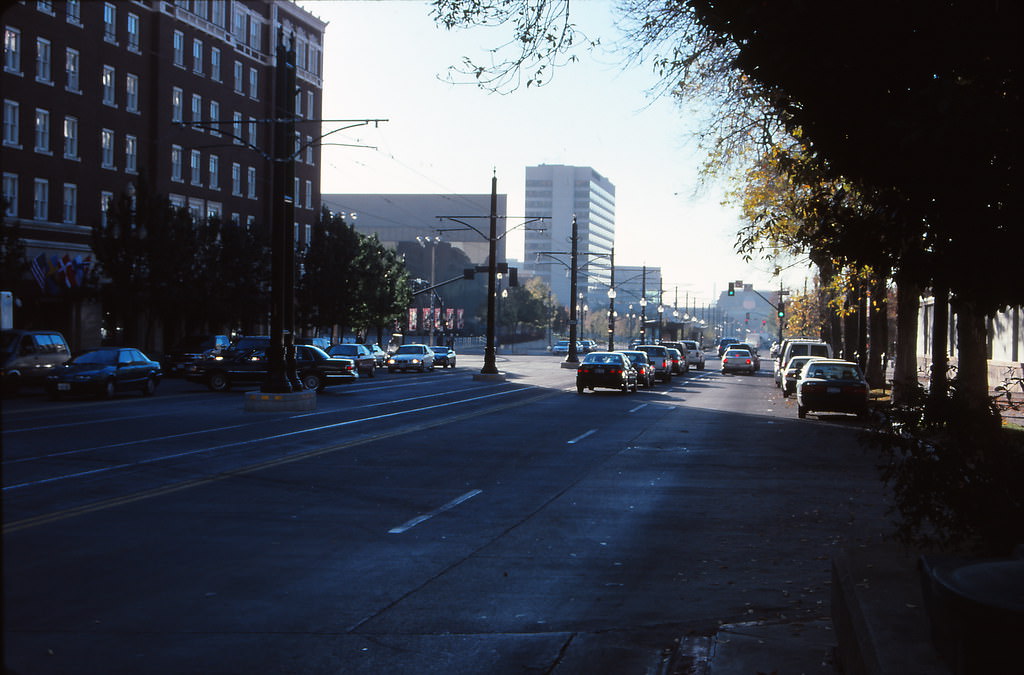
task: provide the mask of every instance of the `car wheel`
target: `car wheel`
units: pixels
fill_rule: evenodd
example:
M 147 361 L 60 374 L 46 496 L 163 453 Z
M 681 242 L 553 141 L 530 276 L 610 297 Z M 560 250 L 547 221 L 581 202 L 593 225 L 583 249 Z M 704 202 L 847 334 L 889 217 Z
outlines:
M 47 395 L 49 399 L 55 401 L 60 398 L 60 392 L 55 388 L 47 390 Z
M 805 419 L 808 411 L 807 408 L 806 408 L 802 406 L 798 406 L 798 417 L 801 419 Z
M 632 385 L 631 390 L 633 393 L 637 393 L 639 388 L 638 384 L 635 380 Z
M 456 366 L 456 361 L 454 360 L 453 359 L 450 363 L 450 368 L 454 369 Z
M 582 395 L 584 392 L 584 386 L 580 384 L 577 384 L 577 392 Z
M 113 398 L 116 391 L 116 384 L 114 379 L 108 379 L 104 384 L 102 389 L 100 392 L 100 398 L 109 399 Z
M 318 391 L 322 390 L 324 386 L 322 377 L 318 374 L 314 372 L 309 372 L 304 374 L 300 377 L 303 387 L 310 390 Z
M 394 368 L 390 368 L 389 366 L 388 371 L 390 373 L 395 373 L 396 371 L 396 369 Z
M 222 392 L 230 390 L 230 381 L 226 373 L 219 371 L 213 371 L 207 377 L 207 385 L 210 390 L 216 392 Z
M 704 363 L 700 363 L 698 367 L 698 370 L 702 371 L 705 369 L 705 365 Z
M 155 377 L 151 376 L 148 377 L 144 386 L 142 392 L 144 396 L 152 396 L 155 394 L 157 387 L 157 382 Z
M 787 390 L 783 388 L 782 393 L 782 394 L 784 398 L 788 398 L 790 394 Z

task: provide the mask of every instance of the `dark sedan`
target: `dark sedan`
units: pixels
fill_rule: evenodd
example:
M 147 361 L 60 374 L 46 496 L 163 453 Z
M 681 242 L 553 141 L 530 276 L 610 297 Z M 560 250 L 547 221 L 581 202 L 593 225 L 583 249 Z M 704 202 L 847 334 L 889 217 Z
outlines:
M 435 355 L 435 365 L 445 368 L 455 368 L 457 355 L 453 348 L 443 345 L 436 345 L 430 347 Z
M 650 362 L 646 352 L 627 350 L 622 352 L 631 362 L 637 373 L 638 384 L 646 388 L 653 387 L 656 379 L 654 366 Z
M 204 384 L 213 391 L 226 391 L 236 384 L 261 384 L 266 380 L 269 366 L 265 350 L 255 349 L 242 352 L 232 351 L 215 358 L 207 359 L 191 364 L 186 372 L 186 380 Z M 330 356 L 320 348 L 309 345 L 297 345 L 295 349 L 296 371 L 303 387 L 321 391 L 329 384 L 352 383 L 358 378 L 355 362 L 348 358 Z
M 147 396 L 154 394 L 162 374 L 160 365 L 135 348 L 107 347 L 87 352 L 75 357 L 64 365 L 57 368 L 47 377 L 46 390 L 51 399 L 66 394 L 87 394 L 107 398 L 113 397 L 115 393 L 130 390 L 137 390 Z
M 349 358 L 355 361 L 358 372 L 361 377 L 375 377 L 376 360 L 371 350 L 366 345 L 355 343 L 343 343 L 331 346 L 326 352 L 331 356 Z
M 633 367 L 629 358 L 621 352 L 591 352 L 584 357 L 577 370 L 576 385 L 578 393 L 582 394 L 585 389 L 606 388 L 617 389 L 624 393 L 631 391 L 635 393 L 638 389 L 637 371 Z
M 868 415 L 869 387 L 858 365 L 847 361 L 827 359 L 812 359 L 805 364 L 800 373 L 797 382 L 798 418 L 805 418 L 808 412 L 839 412 L 855 414 L 862 418 Z

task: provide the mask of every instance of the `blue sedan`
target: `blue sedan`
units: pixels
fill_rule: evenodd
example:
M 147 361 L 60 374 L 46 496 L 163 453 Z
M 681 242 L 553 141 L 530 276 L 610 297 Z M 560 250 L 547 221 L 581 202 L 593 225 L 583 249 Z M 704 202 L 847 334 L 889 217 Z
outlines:
M 46 384 L 47 393 L 53 399 L 65 394 L 87 394 L 105 398 L 112 398 L 116 392 L 136 390 L 147 396 L 154 394 L 162 375 L 161 366 L 137 349 L 125 347 L 106 347 L 84 353 L 75 357 L 49 375 Z

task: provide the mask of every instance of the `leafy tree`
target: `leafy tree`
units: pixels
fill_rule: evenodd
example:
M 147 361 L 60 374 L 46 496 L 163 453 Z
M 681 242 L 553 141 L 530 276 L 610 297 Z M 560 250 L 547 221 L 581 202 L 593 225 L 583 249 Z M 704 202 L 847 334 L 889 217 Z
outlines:
M 25 243 L 21 236 L 20 224 L 17 219 L 4 217 L 0 225 L 0 289 L 15 291 L 29 267 L 29 263 L 26 257 Z M 6 213 L 7 201 L 0 197 L 0 213 Z
M 354 228 L 346 223 L 340 214 L 331 214 L 325 211 L 320 221 L 313 226 L 311 240 L 303 255 L 303 273 L 297 283 L 297 312 L 301 323 L 312 326 L 325 327 L 339 325 L 343 328 L 351 326 L 359 311 L 364 272 L 356 263 L 360 258 L 361 238 Z

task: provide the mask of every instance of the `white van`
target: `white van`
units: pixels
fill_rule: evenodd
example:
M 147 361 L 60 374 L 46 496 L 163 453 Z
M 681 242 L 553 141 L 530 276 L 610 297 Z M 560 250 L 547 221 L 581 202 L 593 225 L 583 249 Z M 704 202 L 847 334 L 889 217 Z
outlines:
M 782 386 L 782 377 L 788 365 L 791 358 L 795 356 L 809 356 L 825 358 L 833 358 L 832 348 L 829 344 L 821 341 L 813 340 L 795 340 L 787 343 L 777 364 L 774 376 L 777 388 Z

